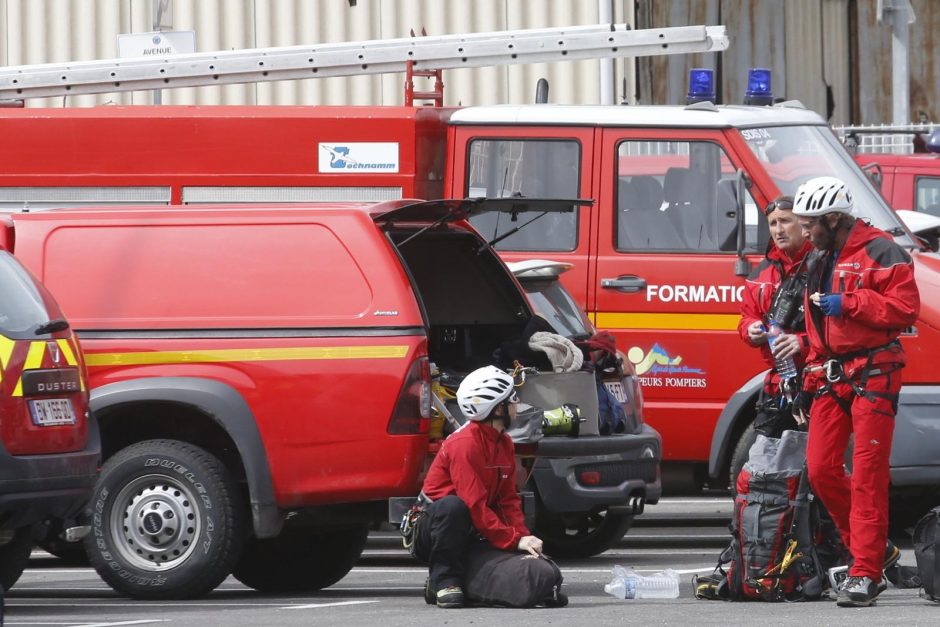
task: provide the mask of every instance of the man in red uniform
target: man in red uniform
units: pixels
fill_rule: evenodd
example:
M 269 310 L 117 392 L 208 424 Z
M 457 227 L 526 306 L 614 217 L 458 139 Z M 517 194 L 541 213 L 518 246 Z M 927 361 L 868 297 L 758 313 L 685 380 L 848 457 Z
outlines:
M 888 234 L 852 216 L 853 202 L 851 193 L 843 182 L 832 177 L 818 177 L 802 184 L 795 197 L 794 214 L 817 252 L 811 255 L 805 306 L 810 352 L 804 372 L 804 388 L 816 395 L 811 408 L 807 460 L 811 487 L 827 507 L 853 557 L 848 577 L 839 589 L 837 602 L 841 606 L 869 606 L 886 586 L 881 571 L 897 562 L 900 552 L 887 541 L 888 515 L 889 462 L 901 375 L 906 359 L 898 338 L 902 330 L 916 322 L 920 304 L 911 258 Z M 851 477 L 846 474 L 843 459 L 852 432 L 855 436 Z
M 438 607 L 453 608 L 464 606 L 462 586 L 466 551 L 489 545 L 501 550 L 517 550 L 541 556 L 543 541 L 530 533 L 524 522 L 520 496 L 515 485 L 515 459 L 513 442 L 505 432 L 516 413 L 512 376 L 492 365 L 473 371 L 463 380 L 457 391 L 457 401 L 468 422 L 444 441 L 429 470 L 423 486 L 421 500 L 428 504 L 423 519 L 417 527 L 415 542 L 415 556 L 429 564 L 429 589 L 435 592 Z
M 800 226 L 792 212 L 794 200 L 788 196 L 782 196 L 767 206 L 765 213 L 773 243 L 762 261 L 746 280 L 738 331 L 743 340 L 752 346 L 759 347 L 764 360 L 771 369 L 765 377 L 763 392 L 758 403 L 758 414 L 755 420 L 755 430 L 769 437 L 780 437 L 783 430 L 797 427 L 789 407 L 793 392 L 789 393 L 790 398 L 785 398 L 781 391 L 781 379 L 775 367 L 775 358 L 794 358 L 798 368 L 802 366 L 802 354 L 808 351 L 803 312 L 803 295 L 805 283 L 805 258 L 813 247 L 803 236 Z M 771 351 L 768 332 L 771 318 L 779 323 L 785 334 L 776 337 Z

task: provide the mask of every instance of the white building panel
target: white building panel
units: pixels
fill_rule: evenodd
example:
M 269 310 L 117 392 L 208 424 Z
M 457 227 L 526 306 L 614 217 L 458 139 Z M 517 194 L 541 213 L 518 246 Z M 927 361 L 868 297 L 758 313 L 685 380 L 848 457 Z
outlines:
M 407 37 L 412 30 L 436 35 L 591 24 L 598 23 L 597 0 L 358 0 L 352 8 L 346 0 L 172 0 L 172 30 L 195 30 L 197 52 Z M 118 33 L 153 31 L 151 0 L 0 0 L 0 66 L 116 58 Z M 445 71 L 445 105 L 459 105 L 533 102 L 538 77 L 550 80 L 550 101 L 583 104 L 599 102 L 599 61 L 573 62 Z M 404 74 L 382 75 L 166 90 L 159 94 L 163 104 L 403 104 Z M 30 100 L 27 106 L 86 106 L 103 103 L 140 104 L 153 102 L 151 91 Z M 615 22 L 631 21 L 632 16 L 624 16 L 624 6 L 632 7 L 632 1 L 613 1 Z M 620 60 L 616 88 L 618 96 L 624 92 L 620 79 L 625 62 Z M 431 89 L 428 82 L 418 89 Z

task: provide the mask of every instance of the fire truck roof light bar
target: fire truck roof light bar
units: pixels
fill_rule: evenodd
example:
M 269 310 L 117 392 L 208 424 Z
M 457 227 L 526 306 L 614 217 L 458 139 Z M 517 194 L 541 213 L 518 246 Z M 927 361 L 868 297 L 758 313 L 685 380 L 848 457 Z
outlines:
M 149 57 L 19 66 L 0 68 L 0 100 L 171 88 L 398 72 L 404 72 L 408 62 L 414 63 L 414 69 L 442 69 L 603 58 L 715 52 L 727 49 L 729 42 L 725 26 L 695 26 L 629 30 L 626 24 L 604 24 L 564 28 L 528 29 L 457 35 L 431 36 L 308 46 L 277 47 Z

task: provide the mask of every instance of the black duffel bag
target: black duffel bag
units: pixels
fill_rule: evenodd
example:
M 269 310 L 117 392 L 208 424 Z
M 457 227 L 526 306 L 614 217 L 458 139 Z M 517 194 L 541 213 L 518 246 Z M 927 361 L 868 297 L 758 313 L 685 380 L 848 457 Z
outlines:
M 560 591 L 563 578 L 557 565 L 547 557 L 538 558 L 527 553 L 503 551 L 490 547 L 482 547 L 466 552 L 464 591 L 469 602 L 478 604 L 521 608 L 539 605 L 560 606 L 567 604 L 567 599 Z

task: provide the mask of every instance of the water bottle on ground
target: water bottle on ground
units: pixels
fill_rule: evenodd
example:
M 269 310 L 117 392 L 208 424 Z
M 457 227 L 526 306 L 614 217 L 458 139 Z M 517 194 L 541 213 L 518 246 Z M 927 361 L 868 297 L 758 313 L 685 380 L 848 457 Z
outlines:
M 646 576 L 640 575 L 633 571 L 614 565 L 612 581 L 605 585 L 605 592 L 618 598 L 630 600 L 637 599 L 674 599 L 679 597 L 679 580 L 677 571 L 669 569 L 665 571 Z
M 775 357 L 775 366 L 781 380 L 784 381 L 793 378 L 797 375 L 797 370 L 793 357 L 783 358 Z M 773 318 L 769 321 L 768 340 L 772 352 L 776 338 L 785 334 L 782 328 Z

